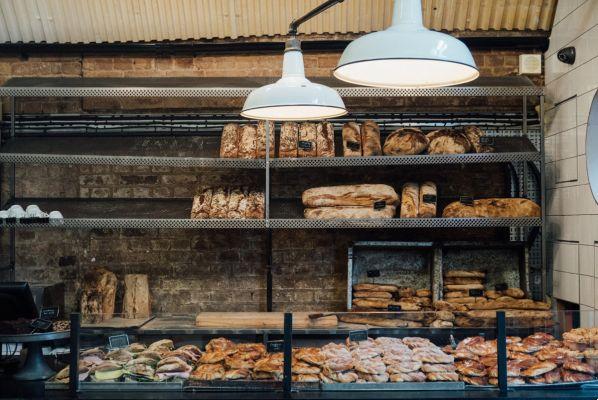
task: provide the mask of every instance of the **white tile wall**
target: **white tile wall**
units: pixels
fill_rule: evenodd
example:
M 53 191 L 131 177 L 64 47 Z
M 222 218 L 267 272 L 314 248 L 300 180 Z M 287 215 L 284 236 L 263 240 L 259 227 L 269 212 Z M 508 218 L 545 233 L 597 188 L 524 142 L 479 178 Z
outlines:
M 588 180 L 586 166 L 586 139 L 589 110 L 598 88 L 598 0 L 560 0 L 558 4 L 548 50 L 545 55 L 546 104 L 558 104 L 546 112 L 545 132 L 547 204 L 548 238 L 552 241 L 548 259 L 554 270 L 554 294 L 556 298 L 579 304 L 581 310 L 596 310 L 598 306 L 598 205 L 592 195 Z M 574 46 L 576 50 L 576 62 L 572 65 L 562 64 L 556 57 L 557 50 L 567 46 Z M 582 314 L 582 323 L 586 325 L 598 322 L 595 312 Z

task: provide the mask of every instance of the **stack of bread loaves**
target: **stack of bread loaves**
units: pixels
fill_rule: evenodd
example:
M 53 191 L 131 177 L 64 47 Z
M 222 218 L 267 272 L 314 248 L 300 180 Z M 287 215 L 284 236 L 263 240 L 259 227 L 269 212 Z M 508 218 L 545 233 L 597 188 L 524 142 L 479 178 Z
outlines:
M 333 126 L 330 122 L 316 123 L 304 123 L 286 122 L 281 125 L 279 145 L 279 158 L 285 158 L 308 157 L 335 157 L 334 134 Z
M 437 188 L 435 183 L 431 182 L 423 182 L 420 186 L 418 183 L 408 182 L 402 186 L 400 217 L 403 218 L 436 218 L 437 192 Z
M 269 157 L 274 157 L 274 122 L 270 121 L 259 121 L 257 125 L 250 124 L 240 125 L 232 123 L 224 125 L 221 138 L 220 155 L 221 158 L 244 158 L 248 159 L 265 158 L 266 154 L 266 130 L 268 125 L 270 129 L 270 136 Z
M 214 188 L 208 187 L 204 187 L 199 189 L 194 198 L 191 213 L 191 219 L 260 219 L 264 218 L 264 214 L 265 200 L 263 192 L 254 191 L 247 188 L 228 188 L 220 187 Z
M 312 188 L 303 192 L 302 201 L 305 207 L 304 214 L 306 219 L 346 219 L 379 218 L 393 218 L 399 197 L 393 188 L 387 185 L 379 184 L 360 184 L 358 185 L 347 185 Z
M 382 155 L 380 131 L 378 124 L 373 121 L 364 121 L 361 125 L 355 122 L 348 122 L 343 126 L 342 131 L 343 155 L 347 157 L 374 156 Z

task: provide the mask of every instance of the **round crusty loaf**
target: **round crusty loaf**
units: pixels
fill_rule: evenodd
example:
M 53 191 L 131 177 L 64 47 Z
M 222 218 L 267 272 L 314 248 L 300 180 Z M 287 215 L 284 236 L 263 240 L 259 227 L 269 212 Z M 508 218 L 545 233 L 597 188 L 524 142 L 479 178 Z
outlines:
M 528 217 L 539 217 L 541 214 L 540 206 L 531 200 L 523 198 L 490 198 L 486 199 L 474 200 L 473 206 L 461 203 L 459 201 L 451 203 L 444 208 L 442 215 L 445 218 L 505 218 Z
M 466 135 L 462 131 L 458 131 L 451 129 L 440 129 L 427 134 L 427 138 L 429 139 L 428 154 L 459 154 L 468 153 L 472 147 Z
M 393 132 L 386 138 L 383 149 L 384 154 L 392 156 L 399 155 L 413 155 L 422 153 L 427 147 L 429 143 L 429 140 L 420 129 L 407 127 L 398 129 Z

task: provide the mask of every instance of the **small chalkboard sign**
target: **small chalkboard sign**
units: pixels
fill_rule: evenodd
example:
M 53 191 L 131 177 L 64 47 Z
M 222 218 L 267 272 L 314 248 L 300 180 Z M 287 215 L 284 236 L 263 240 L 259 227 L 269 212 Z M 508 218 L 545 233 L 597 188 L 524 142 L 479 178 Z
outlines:
M 368 331 L 366 330 L 357 330 L 353 331 L 349 331 L 349 339 L 352 343 L 353 342 L 367 341 L 368 337 Z
M 376 210 L 380 210 L 385 208 L 386 206 L 386 202 L 383 200 L 379 200 L 381 201 L 376 201 L 373 205 L 374 209 Z
M 267 351 L 270 353 L 282 352 L 284 348 L 284 341 L 282 340 L 275 340 L 273 341 L 268 341 L 267 344 Z
M 485 145 L 494 145 L 495 141 L 494 142 L 494 137 L 482 136 L 484 137 L 480 137 L 480 144 Z
M 474 201 L 473 196 L 460 196 L 459 201 L 461 203 L 468 206 L 472 206 L 474 205 Z
M 499 283 L 495 285 L 495 290 L 498 291 L 504 291 L 508 289 L 508 285 L 507 284 L 503 282 L 504 283 Z
M 303 150 L 312 150 L 313 146 L 313 142 L 307 141 L 299 141 L 298 143 L 298 147 Z
M 40 312 L 40 318 L 43 319 L 52 321 L 53 320 L 57 319 L 59 315 L 59 307 L 42 307 L 41 311 Z
M 360 144 L 360 143 L 353 141 L 347 141 L 346 143 L 346 147 L 351 150 L 355 151 L 360 150 L 361 145 Z
M 470 297 L 482 297 L 484 293 L 485 292 L 481 289 L 469 289 L 469 291 L 468 292 Z
M 34 320 L 30 323 L 30 327 L 35 330 L 40 331 L 45 331 L 49 330 L 52 325 L 52 322 L 48 320 L 40 318 Z
M 393 304 L 389 305 L 388 304 L 387 311 L 394 312 L 402 311 L 402 309 L 400 305 L 391 305 Z
M 122 335 L 117 335 L 109 336 L 108 338 L 109 344 L 109 348 L 114 349 L 118 349 L 126 347 L 129 345 L 129 339 L 127 334 L 120 334 Z
M 425 203 L 436 203 L 437 201 L 437 196 L 432 194 L 426 194 L 422 196 L 422 201 Z
M 375 269 L 371 270 L 368 270 L 366 271 L 367 277 L 371 278 L 380 277 L 381 274 L 380 271 L 381 270 Z

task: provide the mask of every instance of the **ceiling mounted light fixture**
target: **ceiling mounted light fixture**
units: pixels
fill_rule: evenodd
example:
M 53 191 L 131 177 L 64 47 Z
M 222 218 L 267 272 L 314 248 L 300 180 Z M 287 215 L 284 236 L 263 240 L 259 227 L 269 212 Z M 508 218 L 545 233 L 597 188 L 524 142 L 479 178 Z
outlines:
M 426 88 L 448 86 L 472 81 L 480 75 L 471 53 L 465 44 L 452 36 L 427 29 L 423 24 L 421 0 L 395 0 L 391 26 L 385 30 L 364 35 L 350 43 L 344 51 L 334 72 L 336 78 L 350 83 L 367 86 L 391 88 Z
M 244 104 L 241 115 L 250 119 L 285 121 L 316 120 L 331 118 L 347 114 L 345 106 L 340 96 L 335 90 L 323 85 L 311 82 L 305 76 L 303 57 L 299 41 L 296 37 L 298 26 L 302 23 L 342 0 L 329 0 L 295 21 L 291 23 L 289 31 L 290 38 L 286 43 L 283 63 L 282 78 L 276 82 L 256 89 L 249 94 Z

